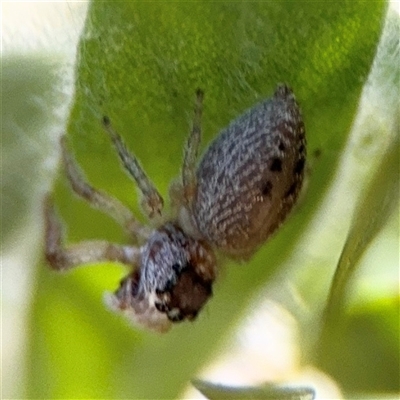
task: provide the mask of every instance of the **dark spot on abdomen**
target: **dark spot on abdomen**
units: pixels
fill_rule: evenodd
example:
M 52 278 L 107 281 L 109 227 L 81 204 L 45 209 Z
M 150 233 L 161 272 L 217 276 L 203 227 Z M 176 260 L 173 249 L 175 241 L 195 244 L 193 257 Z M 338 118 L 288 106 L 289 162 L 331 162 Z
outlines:
M 286 198 L 292 195 L 296 192 L 297 186 L 297 182 L 294 182 L 287 191 L 284 196 Z
M 271 191 L 273 187 L 272 183 L 269 181 L 268 180 L 262 188 L 262 194 L 265 196 L 269 196 L 271 193 Z
M 281 172 L 282 170 L 282 163 L 281 159 L 278 158 L 274 158 L 270 166 L 270 171 L 275 172 Z
M 297 161 L 297 162 L 294 169 L 294 174 L 301 174 L 304 168 L 305 164 L 305 160 L 306 159 L 302 158 Z

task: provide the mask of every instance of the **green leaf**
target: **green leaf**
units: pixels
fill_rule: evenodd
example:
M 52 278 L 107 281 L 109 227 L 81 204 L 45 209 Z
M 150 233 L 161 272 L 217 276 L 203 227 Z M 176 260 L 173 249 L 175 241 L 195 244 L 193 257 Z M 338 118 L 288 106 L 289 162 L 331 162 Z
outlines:
M 371 103 L 372 97 L 383 91 L 387 92 L 385 100 L 380 102 L 382 106 L 377 108 L 373 116 L 364 112 L 360 118 L 358 130 L 363 129 L 364 142 L 372 138 L 380 138 L 380 150 L 374 160 L 370 161 L 371 168 L 370 177 L 360 195 L 342 253 L 338 263 L 328 303 L 326 317 L 327 319 L 334 318 L 343 310 L 345 298 L 357 269 L 360 265 L 359 261 L 373 240 L 387 223 L 399 207 L 399 189 L 400 173 L 399 169 L 400 119 L 398 111 L 400 107 L 399 93 L 400 67 L 399 69 L 400 55 L 398 43 L 398 36 L 400 32 L 400 20 L 397 14 L 389 12 L 385 23 L 385 27 L 372 70 L 368 89 L 371 94 L 367 98 Z
M 288 256 L 305 226 L 309 221 L 328 187 L 355 114 L 361 90 L 369 71 L 379 37 L 386 2 L 347 1 L 338 3 L 270 2 L 110 2 L 94 1 L 91 6 L 79 48 L 75 101 L 68 124 L 68 134 L 79 161 L 93 185 L 103 188 L 130 206 L 138 213 L 134 185 L 122 172 L 115 154 L 100 126 L 101 116 L 108 115 L 162 193 L 166 194 L 170 180 L 179 174 L 183 147 L 189 127 L 195 90 L 199 87 L 206 93 L 203 118 L 204 146 L 233 118 L 258 101 L 271 95 L 278 82 L 286 82 L 293 88 L 302 107 L 308 138 L 310 154 L 320 154 L 303 204 L 278 234 L 245 266 L 228 263 L 221 268 L 220 278 L 214 289 L 214 297 L 195 323 L 179 325 L 163 337 L 130 328 L 123 320 L 104 309 L 100 301 L 102 290 L 116 288 L 121 272 L 114 266 L 77 270 L 68 275 L 56 276 L 43 267 L 38 270 L 31 322 L 27 398 L 174 398 L 230 334 L 256 292 L 261 289 Z M 74 199 L 62 179 L 56 187 L 57 203 L 69 229 L 68 241 L 73 242 L 90 238 L 103 238 L 114 241 L 126 240 L 112 220 Z
M 355 276 L 361 266 L 360 259 L 372 241 L 398 209 L 399 203 L 399 134 L 389 144 L 383 158 L 362 197 L 356 210 L 352 224 L 335 273 L 320 336 L 316 355 L 317 363 L 340 382 L 343 388 L 350 392 L 358 391 L 387 392 L 398 390 L 399 356 L 400 352 L 398 323 L 399 319 L 399 297 L 391 298 L 386 295 L 369 304 L 366 299 L 362 309 L 350 310 L 346 301 L 355 283 Z
M 348 309 L 346 314 L 337 322 L 337 326 L 324 334 L 321 339 L 319 351 L 317 358 L 318 366 L 339 382 L 345 394 L 345 398 L 352 399 L 356 397 L 352 394 L 359 392 L 368 393 L 375 393 L 376 399 L 381 398 L 377 393 L 395 393 L 399 391 L 400 339 L 398 322 L 399 314 L 400 300 L 398 296 L 385 296 L 378 300 L 368 301 Z
M 333 323 L 343 310 L 346 293 L 351 289 L 349 287 L 359 264 L 360 258 L 367 249 L 372 241 L 384 226 L 388 219 L 399 206 L 399 177 L 398 161 L 399 163 L 398 151 L 400 143 L 400 138 L 398 134 L 388 145 L 382 161 L 378 167 L 369 185 L 363 194 L 356 209 L 352 224 L 336 270 L 327 307 L 326 321 L 327 325 Z
M 362 258 L 383 228 L 397 219 L 399 206 L 399 184 L 400 180 L 399 163 L 400 134 L 399 127 L 399 88 L 398 83 L 400 78 L 398 36 L 400 25 L 399 17 L 393 13 L 388 15 L 383 39 L 378 51 L 373 70 L 372 93 L 377 93 L 385 87 L 387 93 L 383 112 L 379 110 L 372 116 L 366 114 L 362 124 L 364 137 L 380 138 L 381 147 L 377 159 L 369 161 L 375 164 L 356 205 L 349 231 L 336 269 L 322 323 L 322 328 L 315 356 L 318 364 L 340 382 L 341 386 L 350 393 L 357 392 L 391 392 L 399 390 L 399 302 L 398 293 L 391 294 L 388 287 L 371 298 L 366 294 L 362 295 L 357 304 L 350 301 L 358 280 L 362 280 Z M 377 257 L 375 271 L 381 270 L 380 259 Z M 393 260 L 397 265 L 399 260 Z M 397 279 L 395 272 L 393 278 Z
M 398 393 L 395 392 L 390 394 L 384 393 L 376 393 L 373 395 L 368 395 L 364 393 L 358 393 L 352 394 L 347 397 L 346 398 L 350 400 L 374 400 L 378 399 L 383 400 L 398 400 Z

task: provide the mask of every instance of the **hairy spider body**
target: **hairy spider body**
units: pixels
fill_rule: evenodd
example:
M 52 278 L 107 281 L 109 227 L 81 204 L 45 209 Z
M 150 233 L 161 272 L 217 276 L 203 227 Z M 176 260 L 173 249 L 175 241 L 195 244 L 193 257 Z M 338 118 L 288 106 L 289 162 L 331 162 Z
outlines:
M 221 251 L 233 257 L 249 258 L 258 248 L 276 229 L 283 221 L 294 204 L 302 183 L 305 158 L 305 144 L 304 127 L 298 107 L 292 92 L 286 86 L 279 86 L 276 91 L 274 97 L 257 105 L 235 120 L 225 129 L 211 145 L 201 161 L 197 173 L 197 192 L 192 205 L 192 215 L 202 236 Z
M 158 229 L 153 231 L 147 242 L 141 248 L 140 270 L 136 269 L 121 282 L 120 288 L 115 294 L 108 296 L 107 301 L 111 308 L 125 311 L 128 316 L 137 323 L 159 331 L 164 331 L 169 327 L 171 322 L 176 322 L 186 319 L 193 320 L 212 292 L 212 284 L 216 276 L 216 264 L 214 254 L 208 245 L 187 235 L 175 224 L 168 222 Z
M 141 225 L 127 208 L 116 199 L 94 188 L 84 180 L 73 158 L 66 149 L 65 140 L 62 140 L 63 163 L 73 191 L 96 207 L 114 217 L 142 246 L 121 245 L 100 241 L 84 242 L 67 247 L 62 245 L 61 224 L 55 215 L 50 198 L 46 203 L 46 257 L 52 269 L 65 270 L 83 264 L 110 260 L 124 263 L 133 269 L 122 281 L 118 290 L 108 296 L 107 301 L 112 308 L 121 311 L 138 324 L 160 332 L 168 330 L 173 322 L 193 320 L 212 294 L 212 286 L 217 274 L 216 251 L 238 259 L 249 258 L 283 222 L 296 200 L 303 181 L 306 147 L 304 127 L 298 105 L 291 90 L 286 85 L 279 85 L 272 98 L 264 101 L 249 110 L 223 130 L 206 151 L 197 168 L 197 155 L 201 133 L 200 125 L 203 93 L 198 90 L 193 126 L 185 148 L 181 182 L 171 184 L 170 193 L 176 216 L 153 230 Z M 150 219 L 163 212 L 163 199 L 142 169 L 135 156 L 128 152 L 121 138 L 113 129 L 108 118 L 104 117 L 103 123 L 113 142 L 124 167 L 136 182 L 143 195 L 142 207 Z

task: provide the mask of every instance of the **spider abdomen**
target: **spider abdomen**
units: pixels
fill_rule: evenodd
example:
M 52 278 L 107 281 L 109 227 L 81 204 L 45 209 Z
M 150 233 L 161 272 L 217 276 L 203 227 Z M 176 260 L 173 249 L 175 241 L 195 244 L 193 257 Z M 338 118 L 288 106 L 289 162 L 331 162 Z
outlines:
M 305 132 L 300 110 L 292 92 L 288 87 L 281 85 L 277 89 L 273 97 L 260 103 L 232 122 L 228 127 L 224 129 L 204 154 L 197 171 L 197 191 L 192 206 L 192 215 L 198 229 L 206 240 L 224 253 L 234 257 L 247 258 L 270 236 L 283 221 L 288 214 L 296 200 L 303 180 L 306 152 Z

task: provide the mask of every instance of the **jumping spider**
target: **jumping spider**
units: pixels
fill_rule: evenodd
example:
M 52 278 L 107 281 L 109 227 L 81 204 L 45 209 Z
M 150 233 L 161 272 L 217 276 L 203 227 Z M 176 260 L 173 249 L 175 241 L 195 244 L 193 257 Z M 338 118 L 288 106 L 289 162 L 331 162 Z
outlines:
M 45 250 L 48 263 L 55 270 L 67 270 L 82 264 L 106 261 L 116 261 L 131 266 L 131 272 L 121 281 L 119 289 L 107 300 L 113 308 L 124 312 L 136 323 L 160 332 L 168 330 L 173 322 L 194 319 L 212 294 L 212 285 L 217 275 L 216 251 L 236 259 L 248 259 L 282 223 L 295 202 L 303 181 L 306 147 L 304 127 L 298 105 L 291 90 L 286 85 L 279 85 L 273 97 L 258 104 L 230 123 L 211 144 L 197 167 L 197 155 L 201 137 L 202 91 L 197 91 L 193 125 L 184 152 L 181 181 L 170 186 L 170 196 L 175 213 L 173 218 L 165 220 L 152 229 L 139 223 L 128 208 L 116 199 L 94 188 L 85 180 L 72 156 L 67 150 L 65 137 L 61 141 L 63 165 L 68 179 L 74 192 L 95 207 L 107 213 L 122 225 L 138 245 L 123 245 L 101 241 L 85 241 L 65 248 L 62 243 L 62 226 L 55 213 L 50 196 L 46 199 L 45 214 L 46 223 Z M 120 136 L 114 131 L 108 118 L 104 116 L 103 124 L 111 139 L 126 170 L 136 182 L 143 196 L 142 205 L 147 216 L 154 224 L 155 216 L 162 216 L 163 199 L 143 170 L 135 156 L 128 151 Z

